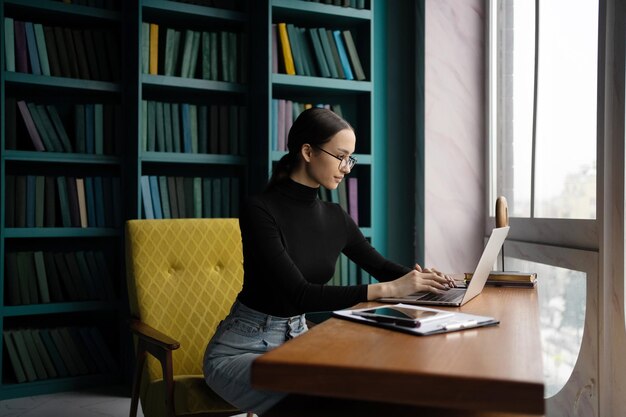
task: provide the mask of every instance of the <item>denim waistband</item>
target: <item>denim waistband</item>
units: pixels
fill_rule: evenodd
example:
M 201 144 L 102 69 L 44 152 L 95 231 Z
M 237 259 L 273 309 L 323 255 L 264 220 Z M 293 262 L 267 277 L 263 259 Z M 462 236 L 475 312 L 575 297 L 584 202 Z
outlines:
M 289 317 L 281 317 L 269 315 L 258 311 L 246 306 L 238 300 L 236 300 L 231 309 L 231 315 L 235 315 L 238 313 L 244 314 L 248 318 L 253 320 L 258 323 L 263 323 L 265 327 L 269 327 L 272 324 L 280 326 L 281 325 L 291 326 L 297 323 L 304 325 L 305 321 L 305 314 Z

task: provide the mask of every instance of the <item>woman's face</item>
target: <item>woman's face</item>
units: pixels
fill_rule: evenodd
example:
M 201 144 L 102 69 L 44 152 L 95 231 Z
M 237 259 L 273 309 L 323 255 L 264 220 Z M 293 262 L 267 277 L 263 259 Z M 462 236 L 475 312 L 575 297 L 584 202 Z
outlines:
M 354 153 L 356 140 L 354 132 L 350 129 L 344 129 L 335 134 L 329 141 L 317 147 L 311 147 L 308 153 L 309 157 L 305 167 L 307 185 L 314 187 L 321 185 L 330 190 L 336 189 L 345 176 L 350 173 L 350 168 L 348 162 L 348 157 Z

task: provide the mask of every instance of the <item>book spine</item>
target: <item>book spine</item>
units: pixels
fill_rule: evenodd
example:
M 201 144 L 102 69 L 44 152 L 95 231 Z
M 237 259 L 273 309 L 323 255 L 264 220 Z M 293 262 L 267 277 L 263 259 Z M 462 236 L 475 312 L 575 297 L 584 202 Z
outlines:
M 3 338 L 7 351 L 14 373 L 16 377 L 17 383 L 22 383 L 27 381 L 27 377 L 21 362 L 17 349 L 11 336 L 11 332 L 7 330 L 3 330 Z
M 51 74 L 48 56 L 48 52 L 46 46 L 44 32 L 42 24 L 34 24 L 33 26 L 35 39 L 37 47 L 38 54 L 41 70 L 42 75 L 50 76 Z
M 17 72 L 25 73 L 29 73 L 28 56 L 28 48 L 27 44 L 26 35 L 25 23 L 22 21 L 14 20 L 15 40 L 15 54 L 16 68 Z
M 152 205 L 152 199 L 150 191 L 150 185 L 148 176 L 142 176 L 140 182 L 141 180 L 141 185 L 142 197 L 144 212 L 144 219 L 154 219 L 154 213 Z
M 31 138 L 33 145 L 37 151 L 46 151 L 45 147 L 33 120 L 32 116 L 27 105 L 25 101 L 21 100 L 16 103 L 24 121 L 28 132 Z
M 326 61 L 332 78 L 338 78 L 339 74 L 337 70 L 333 56 L 332 51 L 327 35 L 326 29 L 324 28 L 312 29 L 317 31 L 319 36 L 323 51 L 324 57 Z
M 15 49 L 14 20 L 9 17 L 4 17 L 4 39 L 5 61 L 6 71 L 16 72 L 15 57 Z
M 156 176 L 149 176 L 148 179 L 149 179 L 150 195 L 152 203 L 153 211 L 155 219 L 162 219 L 163 217 L 160 199 L 160 195 L 159 190 L 158 181 Z
M 333 34 L 338 51 L 338 52 L 342 65 L 346 79 L 353 80 L 354 78 L 350 65 L 343 41 L 341 36 L 341 32 L 338 30 L 334 30 Z
M 295 70 L 293 57 L 287 31 L 286 23 L 278 23 L 279 36 L 281 43 L 281 47 L 284 60 L 286 74 L 292 75 L 296 74 Z
M 154 75 L 158 74 L 158 48 L 159 30 L 159 26 L 156 24 L 150 24 L 149 53 L 149 73 Z
M 31 74 L 42 75 L 41 69 L 37 47 L 33 23 L 31 22 L 24 22 L 25 29 L 27 46 L 31 69 Z
M 353 69 L 354 67 L 355 77 L 358 80 L 364 80 L 366 79 L 355 44 L 351 32 L 348 30 L 343 31 L 343 35 Z
M 44 179 L 44 191 L 43 195 L 44 215 L 44 223 L 43 227 L 56 227 L 56 198 L 55 181 L 54 177 L 45 176 Z

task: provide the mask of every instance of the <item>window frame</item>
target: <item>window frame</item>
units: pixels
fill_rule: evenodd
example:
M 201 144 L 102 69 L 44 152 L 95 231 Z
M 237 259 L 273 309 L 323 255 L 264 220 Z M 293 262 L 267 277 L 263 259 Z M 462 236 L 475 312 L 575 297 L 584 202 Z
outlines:
M 596 188 L 596 219 L 561 219 L 528 217 L 509 217 L 511 228 L 507 240 L 514 241 L 551 245 L 568 248 L 592 250 L 598 251 L 600 246 L 601 192 L 603 164 L 602 153 L 602 123 L 604 106 L 601 105 L 604 99 L 604 84 L 602 75 L 604 70 L 603 55 L 601 50 L 603 39 L 601 35 L 602 26 L 598 24 L 598 66 L 597 89 L 596 132 L 596 159 L 597 163 Z M 495 224 L 494 210 L 497 193 L 495 177 L 496 177 L 495 151 L 492 146 L 495 142 L 495 137 L 498 133 L 498 123 L 496 115 L 497 99 L 497 71 L 495 71 L 497 63 L 497 25 L 495 21 L 497 3 L 501 0 L 488 0 L 488 10 L 486 22 L 487 53 L 486 112 L 487 139 L 486 149 L 487 155 L 485 168 L 487 183 L 485 199 L 485 203 L 488 208 L 485 220 L 485 236 L 489 235 Z M 534 193 L 535 175 L 532 171 L 531 193 Z M 535 196 L 531 195 L 531 205 Z M 603 12 L 600 6 L 599 15 Z M 537 8 L 539 0 L 535 0 Z

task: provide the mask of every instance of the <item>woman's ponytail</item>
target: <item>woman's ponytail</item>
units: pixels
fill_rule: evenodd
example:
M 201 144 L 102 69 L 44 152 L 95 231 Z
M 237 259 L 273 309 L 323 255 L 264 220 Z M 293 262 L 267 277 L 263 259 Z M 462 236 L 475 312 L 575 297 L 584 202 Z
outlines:
M 267 185 L 267 188 L 271 188 L 273 186 L 277 183 L 282 181 L 288 178 L 297 161 L 297 154 L 290 152 L 281 157 L 281 158 L 275 165 L 273 170 L 272 175 Z

